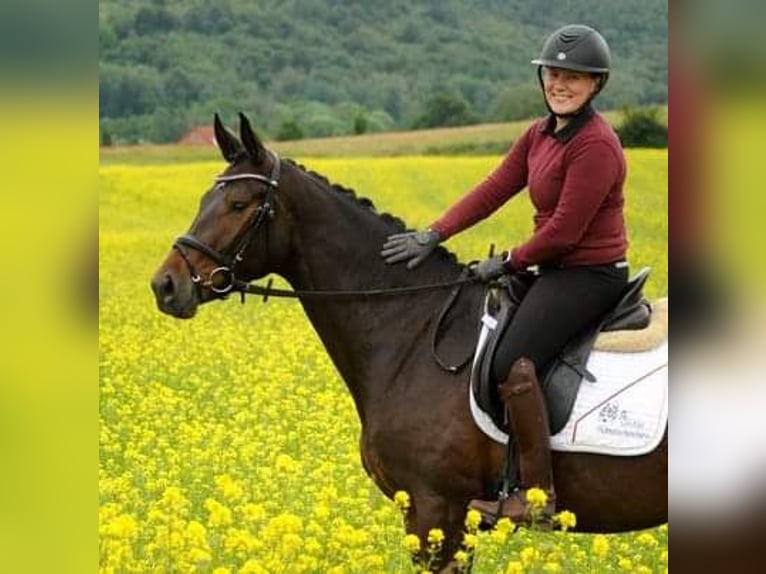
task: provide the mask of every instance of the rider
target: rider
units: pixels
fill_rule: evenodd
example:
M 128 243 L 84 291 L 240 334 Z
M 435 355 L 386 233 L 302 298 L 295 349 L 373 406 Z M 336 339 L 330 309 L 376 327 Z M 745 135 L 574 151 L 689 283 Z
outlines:
M 389 236 L 381 254 L 389 264 L 407 260 L 407 268 L 415 268 L 441 242 L 489 216 L 527 186 L 535 209 L 533 237 L 509 250 L 480 262 L 474 272 L 486 282 L 506 273 L 522 272 L 536 266 L 536 275 L 511 324 L 502 335 L 492 367 L 492 375 L 509 416 L 510 426 L 518 444 L 521 487 L 507 499 L 495 501 L 473 501 L 470 505 L 487 515 L 508 516 L 517 523 L 530 520 L 530 508 L 525 495 L 530 487 L 542 488 L 549 497 L 542 513 L 549 516 L 555 511 L 555 496 L 551 465 L 547 412 L 536 375 L 550 363 L 571 339 L 599 321 L 618 301 L 627 284 L 628 270 L 625 258 L 628 244 L 623 211 L 623 186 L 627 169 L 619 138 L 604 118 L 591 107 L 591 101 L 603 88 L 609 76 L 610 56 L 608 45 L 599 32 L 585 25 L 567 25 L 553 32 L 545 41 L 539 58 L 531 61 L 537 66 L 537 74 L 549 115 L 533 124 L 513 145 L 504 159 L 492 173 L 425 230 Z

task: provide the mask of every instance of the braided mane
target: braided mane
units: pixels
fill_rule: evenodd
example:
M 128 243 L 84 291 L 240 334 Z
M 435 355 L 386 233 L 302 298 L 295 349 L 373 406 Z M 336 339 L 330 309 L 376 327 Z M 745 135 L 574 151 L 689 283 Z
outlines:
M 405 222 L 400 218 L 389 213 L 379 213 L 374 204 L 369 198 L 363 197 L 359 197 L 353 189 L 345 187 L 339 184 L 330 182 L 327 177 L 312 170 L 311 170 L 289 158 L 284 158 L 284 160 L 323 185 L 325 187 L 346 197 L 351 199 L 360 207 L 376 215 L 395 232 L 400 233 L 410 230 Z M 438 246 L 434 252 L 442 255 L 455 264 L 460 264 L 455 254 L 442 246 Z

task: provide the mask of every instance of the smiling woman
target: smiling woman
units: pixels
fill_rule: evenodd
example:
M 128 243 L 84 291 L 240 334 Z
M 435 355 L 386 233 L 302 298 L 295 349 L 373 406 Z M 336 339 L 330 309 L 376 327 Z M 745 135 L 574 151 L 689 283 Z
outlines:
M 510 431 L 518 438 L 521 487 L 511 495 L 504 489 L 496 501 L 476 500 L 471 503 L 491 523 L 503 514 L 517 523 L 530 521 L 531 511 L 524 495 L 529 487 L 538 486 L 548 493 L 543 515 L 551 517 L 557 504 L 551 458 L 548 451 L 549 425 L 537 375 L 545 372 L 568 341 L 596 325 L 621 296 L 628 278 L 627 257 L 628 242 L 623 210 L 626 163 L 618 137 L 602 116 L 594 111 L 590 103 L 606 84 L 610 68 L 610 51 L 601 33 L 585 25 L 567 25 L 547 37 L 539 57 L 534 59 L 544 100 L 551 115 L 533 124 L 514 144 L 500 165 L 483 181 L 422 232 L 392 235 L 383 245 L 381 254 L 390 265 L 405 261 L 409 270 L 421 264 L 439 243 L 467 229 L 495 212 L 505 203 L 527 187 L 536 211 L 534 218 L 535 231 L 530 239 L 478 264 L 476 274 L 486 282 L 510 273 L 522 278 L 529 288 L 509 327 L 502 334 L 492 365 L 492 378 L 505 405 Z
M 599 86 L 599 80 L 593 75 L 559 68 L 543 67 L 542 74 L 545 96 L 548 105 L 559 118 L 576 112 L 588 101 L 593 97 Z

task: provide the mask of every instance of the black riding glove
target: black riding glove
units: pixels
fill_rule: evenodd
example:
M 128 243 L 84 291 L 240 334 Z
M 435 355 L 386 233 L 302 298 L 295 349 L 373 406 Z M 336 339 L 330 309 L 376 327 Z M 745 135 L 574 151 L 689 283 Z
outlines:
M 502 254 L 493 256 L 486 259 L 477 264 L 474 268 L 474 274 L 484 282 L 487 282 L 495 279 L 506 273 L 512 272 L 508 260 L 507 252 Z
M 388 237 L 380 254 L 385 260 L 387 264 L 394 264 L 408 259 L 407 269 L 413 269 L 418 265 L 431 253 L 441 240 L 438 232 L 428 229 L 427 230 L 418 232 L 410 232 L 392 235 Z

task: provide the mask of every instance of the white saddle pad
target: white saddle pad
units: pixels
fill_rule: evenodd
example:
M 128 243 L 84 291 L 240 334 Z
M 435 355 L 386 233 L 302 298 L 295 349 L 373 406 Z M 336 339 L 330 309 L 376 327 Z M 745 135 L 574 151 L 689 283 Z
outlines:
M 582 452 L 621 456 L 635 456 L 649 453 L 657 447 L 664 436 L 668 417 L 668 339 L 652 350 L 633 353 L 594 351 L 589 358 L 587 369 L 596 376 L 596 382 L 582 381 L 570 418 L 559 433 L 551 437 L 551 449 L 558 451 Z M 477 426 L 486 434 L 498 442 L 507 443 L 508 435 L 497 427 L 489 416 L 478 407 L 469 384 L 470 408 Z

